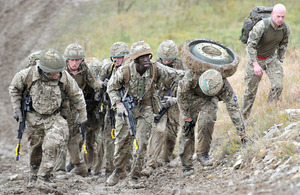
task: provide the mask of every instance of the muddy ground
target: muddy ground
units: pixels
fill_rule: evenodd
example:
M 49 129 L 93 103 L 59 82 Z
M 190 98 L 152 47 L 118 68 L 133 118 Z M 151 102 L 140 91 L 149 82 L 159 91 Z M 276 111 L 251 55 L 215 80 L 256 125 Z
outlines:
M 74 4 L 64 0 L 57 1 L 51 0 L 47 1 L 25 0 L 0 0 L 0 69 L 1 84 L 0 123 L 0 194 L 300 194 L 300 174 L 299 153 L 289 158 L 278 158 L 272 153 L 277 147 L 270 147 L 264 157 L 259 159 L 245 159 L 244 154 L 248 148 L 242 148 L 239 153 L 234 156 L 235 160 L 225 158 L 218 161 L 210 168 L 202 167 L 199 162 L 195 162 L 195 175 L 187 177 L 183 177 L 178 157 L 173 161 L 170 167 L 159 167 L 150 178 L 142 178 L 142 189 L 130 189 L 127 184 L 127 179 L 121 181 L 114 187 L 105 186 L 105 177 L 97 176 L 84 178 L 79 176 L 67 175 L 54 180 L 54 185 L 37 185 L 33 187 L 27 187 L 29 170 L 26 138 L 23 138 L 23 149 L 20 160 L 16 163 L 14 150 L 17 142 L 16 135 L 17 124 L 12 118 L 12 109 L 7 88 L 14 74 L 26 66 L 27 56 L 32 52 L 44 48 L 46 44 L 61 33 L 60 29 L 56 29 L 56 19 L 63 11 L 64 6 L 74 6 Z M 291 140 L 290 137 L 279 136 L 286 132 L 291 131 L 299 135 L 299 122 L 294 125 L 292 130 L 282 130 L 274 137 L 275 141 Z M 299 136 L 291 138 L 299 146 Z

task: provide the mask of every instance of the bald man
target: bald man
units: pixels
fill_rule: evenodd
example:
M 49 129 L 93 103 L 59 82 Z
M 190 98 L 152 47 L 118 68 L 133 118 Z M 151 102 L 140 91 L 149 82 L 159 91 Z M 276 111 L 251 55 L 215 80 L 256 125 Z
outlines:
M 271 17 L 262 20 L 255 25 L 249 35 L 246 48 L 247 58 L 247 63 L 245 67 L 245 77 L 246 91 L 245 89 L 242 105 L 242 114 L 244 119 L 248 119 L 255 99 L 258 88 L 258 85 L 262 77 L 264 71 L 267 75 L 271 84 L 271 88 L 268 97 L 268 102 L 276 101 L 280 98 L 283 87 L 283 72 L 282 65 L 287 48 L 290 34 L 290 27 L 284 22 L 286 14 L 286 9 L 284 5 L 280 4 L 276 4 L 273 8 L 273 12 L 271 13 Z

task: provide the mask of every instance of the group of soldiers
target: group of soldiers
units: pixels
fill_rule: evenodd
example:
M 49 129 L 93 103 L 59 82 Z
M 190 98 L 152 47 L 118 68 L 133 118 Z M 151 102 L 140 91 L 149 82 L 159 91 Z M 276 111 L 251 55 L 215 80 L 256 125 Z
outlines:
M 171 40 L 164 40 L 157 49 L 157 59 L 153 61 L 153 51 L 148 43 L 144 41 L 139 41 L 132 44 L 130 49 L 125 42 L 116 42 L 111 46 L 109 58 L 102 61 L 95 59 L 86 59 L 86 54 L 83 47 L 75 42 L 67 46 L 63 55 L 53 49 L 42 50 L 30 55 L 28 67 L 17 73 L 13 78 L 9 90 L 14 111 L 13 116 L 17 121 L 22 122 L 23 107 L 21 103 L 24 96 L 30 97 L 30 107 L 26 114 L 26 132 L 29 143 L 30 185 L 37 181 L 51 183 L 53 177 L 58 177 L 62 174 L 75 174 L 83 176 L 105 176 L 107 185 L 111 186 L 115 185 L 126 176 L 130 177 L 129 185 L 137 189 L 140 185 L 139 180 L 141 176 L 149 177 L 159 164 L 167 165 L 174 157 L 174 150 L 177 137 L 179 135 L 179 155 L 181 160 L 183 175 L 188 176 L 193 174 L 193 167 L 192 156 L 194 152 L 198 154 L 197 160 L 204 166 L 212 166 L 213 162 L 209 154 L 219 101 L 224 102 L 242 143 L 246 144 L 250 141 L 246 134 L 244 122 L 235 94 L 229 82 L 216 70 L 210 69 L 200 74 L 185 66 L 179 57 L 179 53 L 176 43 Z M 250 35 L 248 47 L 253 45 L 254 35 Z M 213 86 L 209 89 L 203 87 L 209 81 Z M 195 139 L 199 142 L 195 151 Z M 195 138 L 195 132 L 199 135 Z M 248 48 L 251 54 L 252 50 Z

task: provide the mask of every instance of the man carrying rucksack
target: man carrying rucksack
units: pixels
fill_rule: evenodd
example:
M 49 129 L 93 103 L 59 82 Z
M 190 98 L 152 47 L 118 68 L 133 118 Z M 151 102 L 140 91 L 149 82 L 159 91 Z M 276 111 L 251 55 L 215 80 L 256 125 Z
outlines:
M 242 105 L 242 114 L 245 120 L 249 117 L 257 92 L 259 81 L 260 83 L 264 70 L 267 74 L 271 83 L 271 89 L 268 98 L 268 102 L 277 101 L 280 97 L 283 87 L 283 72 L 282 65 L 288 44 L 288 39 L 290 35 L 290 28 L 284 21 L 286 14 L 286 9 L 284 5 L 280 4 L 276 4 L 271 13 L 271 17 L 259 21 L 253 28 L 249 35 L 246 49 L 248 60 L 245 69 L 245 75 L 246 91 L 245 89 Z M 275 52 L 277 48 L 277 54 Z

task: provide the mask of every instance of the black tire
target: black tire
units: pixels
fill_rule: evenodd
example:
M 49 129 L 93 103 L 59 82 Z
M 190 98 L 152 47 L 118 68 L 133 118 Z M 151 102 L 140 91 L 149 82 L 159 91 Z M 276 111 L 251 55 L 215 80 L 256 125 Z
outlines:
M 185 66 L 200 75 L 204 72 L 209 69 L 213 69 L 217 70 L 221 73 L 224 78 L 232 76 L 236 72 L 237 66 L 238 68 L 239 59 L 236 53 L 229 48 L 222 44 L 211 40 L 201 39 L 194 39 L 196 40 L 187 41 L 183 46 L 181 53 L 181 57 L 183 62 Z

